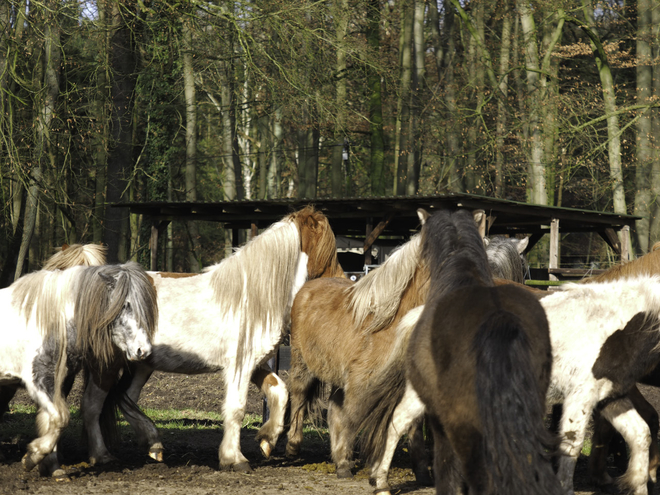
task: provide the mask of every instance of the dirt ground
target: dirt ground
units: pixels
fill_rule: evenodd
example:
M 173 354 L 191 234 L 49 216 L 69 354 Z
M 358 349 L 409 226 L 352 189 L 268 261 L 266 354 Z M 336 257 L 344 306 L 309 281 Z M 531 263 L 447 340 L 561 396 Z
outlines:
M 333 474 L 327 438 L 308 445 L 304 444 L 300 459 L 290 460 L 284 456 L 285 439 L 281 439 L 270 460 L 263 459 L 254 438 L 254 430 L 244 430 L 241 439 L 242 449 L 254 469 L 250 475 L 218 470 L 217 450 L 222 436 L 221 423 L 212 429 L 190 430 L 186 435 L 163 434 L 166 451 L 165 461 L 159 464 L 149 458 L 129 439 L 124 439 L 112 452 L 121 460 L 109 466 L 93 467 L 86 464 L 85 448 L 65 434 L 59 447 L 64 459 L 64 466 L 72 481 L 60 482 L 40 477 L 36 471 L 25 473 L 20 462 L 30 438 L 2 439 L 0 446 L 7 459 L 0 466 L 0 494 L 57 494 L 66 495 L 83 494 L 197 495 L 228 494 L 241 495 L 290 493 L 296 495 L 311 493 L 324 494 L 373 494 L 373 488 L 368 483 L 366 471 L 358 469 L 355 478 L 341 481 Z M 190 376 L 155 373 L 143 391 L 140 401 L 142 408 L 220 411 L 222 392 L 217 375 Z M 405 446 L 401 445 L 397 451 L 390 476 L 393 493 L 424 495 L 435 493 L 432 488 L 418 486 L 414 480 Z M 575 477 L 575 487 L 577 495 L 595 495 L 601 493 L 589 485 L 586 473 L 586 459 L 580 458 Z M 262 402 L 257 388 L 251 387 L 248 413 L 262 414 Z M 660 392 L 647 386 L 643 391 L 657 409 L 660 405 Z M 74 405 L 79 400 L 80 388 L 77 383 L 70 399 Z M 28 404 L 30 399 L 20 392 L 13 401 Z

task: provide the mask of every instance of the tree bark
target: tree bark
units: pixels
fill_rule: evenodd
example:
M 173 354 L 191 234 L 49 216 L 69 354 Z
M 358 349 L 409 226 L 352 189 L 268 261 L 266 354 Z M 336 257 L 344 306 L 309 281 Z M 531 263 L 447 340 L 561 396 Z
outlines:
M 372 67 L 368 69 L 368 85 L 370 94 L 369 103 L 370 138 L 371 148 L 370 152 L 371 174 L 371 193 L 375 196 L 382 196 L 386 195 L 384 148 L 384 137 L 382 103 L 382 88 L 380 74 Z M 372 58 L 378 58 L 380 50 L 380 0 L 369 0 L 367 15 L 367 40 Z
M 507 106 L 504 102 L 508 96 L 508 75 L 511 44 L 511 13 L 509 7 L 508 1 L 503 2 L 504 9 L 502 15 L 501 45 L 500 50 L 499 87 L 501 94 L 497 104 L 496 142 L 495 161 L 495 172 L 494 191 L 495 197 L 501 198 L 505 197 L 506 192 L 505 188 L 504 171 L 504 147 L 506 131 L 507 115 Z
M 110 118 L 111 126 L 111 139 L 107 163 L 107 202 L 110 206 L 123 200 L 128 190 L 130 172 L 133 167 L 132 120 L 133 95 L 136 80 L 137 58 L 131 37 L 136 25 L 128 25 L 135 17 L 135 3 L 128 0 L 117 0 L 112 7 L 112 32 L 110 40 L 110 65 L 113 77 L 111 90 L 113 107 Z M 120 252 L 120 247 L 126 245 L 125 237 L 128 224 L 128 211 L 124 208 L 115 208 L 108 206 L 104 216 L 105 220 L 104 241 L 108 248 L 107 261 L 113 263 L 124 261 L 125 253 Z M 133 19 L 128 19 L 129 12 Z
M 49 134 L 59 93 L 59 72 L 61 55 L 60 36 L 60 28 L 56 18 L 58 11 L 58 3 L 52 0 L 44 5 L 44 57 L 43 83 L 44 96 L 42 101 L 37 95 L 36 105 L 35 134 L 35 146 L 32 167 L 30 171 L 28 193 L 25 211 L 24 229 L 15 272 L 15 280 L 21 276 L 36 227 L 39 205 L 39 192 L 43 185 L 43 170 L 50 160 L 48 156 Z M 39 90 L 36 94 L 40 94 Z
M 197 123 L 196 100 L 195 79 L 193 61 L 193 38 L 191 25 L 192 19 L 186 18 L 182 22 L 183 48 L 182 58 L 183 66 L 186 124 L 186 153 L 185 176 L 185 191 L 186 201 L 191 202 L 197 201 L 197 187 L 196 172 L 197 160 L 196 156 L 197 150 Z M 188 265 L 190 273 L 198 273 L 201 269 L 201 257 L 198 224 L 194 221 L 187 221 L 187 228 L 189 236 Z
M 415 0 L 413 32 L 414 66 L 411 97 L 412 101 L 410 116 L 410 151 L 407 162 L 406 195 L 412 196 L 418 193 L 421 168 L 422 152 L 422 135 L 421 131 L 422 111 L 422 104 L 421 95 L 423 90 L 425 77 L 425 61 L 426 47 L 424 35 L 424 24 L 425 4 L 424 0 Z
M 403 24 L 400 36 L 400 86 L 397 107 L 395 158 L 394 195 L 402 195 L 406 193 L 406 186 L 407 158 L 410 151 L 410 104 L 413 60 L 412 53 L 412 43 L 414 19 L 414 0 L 409 0 L 401 2 Z
M 651 190 L 650 185 L 650 176 L 652 164 L 651 138 L 652 134 L 652 117 L 649 109 L 642 109 L 637 121 L 636 162 L 636 185 L 634 214 L 643 218 L 636 222 L 635 231 L 638 248 L 641 253 L 646 253 L 649 247 Z M 653 73 L 651 43 L 651 29 L 652 15 L 651 10 L 652 0 L 637 0 L 637 31 L 636 50 L 637 54 L 636 73 L 637 101 L 641 104 L 647 104 L 651 101 L 653 82 Z
M 341 197 L 343 187 L 343 151 L 346 132 L 346 109 L 347 87 L 346 78 L 347 62 L 346 39 L 348 31 L 348 17 L 350 11 L 347 0 L 339 0 L 333 12 L 333 16 L 335 27 L 336 61 L 336 98 L 335 102 L 336 108 L 334 139 L 331 170 L 331 193 L 333 197 Z

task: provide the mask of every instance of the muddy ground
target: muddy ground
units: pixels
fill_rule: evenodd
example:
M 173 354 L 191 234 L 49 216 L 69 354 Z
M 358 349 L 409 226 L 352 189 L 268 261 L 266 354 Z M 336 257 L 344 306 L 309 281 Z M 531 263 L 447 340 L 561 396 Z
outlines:
M 86 453 L 76 434 L 65 433 L 59 447 L 71 480 L 66 483 L 40 477 L 36 471 L 25 473 L 20 461 L 31 438 L 6 438 L 0 422 L 1 448 L 6 457 L 5 463 L 0 463 L 0 494 L 59 494 L 64 495 L 83 494 L 197 495 L 228 494 L 241 495 L 290 493 L 296 495 L 312 493 L 323 494 L 372 494 L 374 489 L 368 483 L 366 470 L 356 468 L 356 476 L 350 480 L 340 480 L 333 474 L 327 436 L 304 444 L 300 459 L 290 460 L 284 456 L 285 439 L 281 439 L 270 460 L 263 459 L 254 438 L 255 430 L 244 429 L 242 436 L 242 449 L 254 469 L 252 474 L 218 471 L 217 449 L 222 437 L 222 426 L 219 422 L 209 430 L 186 430 L 184 434 L 165 432 L 163 439 L 167 451 L 165 461 L 157 464 L 142 453 L 127 434 L 113 451 L 120 461 L 109 466 L 93 467 L 86 464 Z M 222 392 L 217 375 L 190 376 L 155 373 L 143 391 L 139 404 L 146 408 L 210 411 L 220 411 Z M 423 495 L 435 493 L 432 488 L 417 486 L 410 468 L 404 444 L 397 451 L 390 476 L 393 493 Z M 576 493 L 580 495 L 600 494 L 588 482 L 586 474 L 586 459 L 580 458 L 575 479 Z M 258 390 L 252 386 L 247 412 L 260 415 L 263 409 Z M 648 387 L 644 392 L 656 407 L 660 407 L 660 393 Z M 80 387 L 77 383 L 69 403 L 76 404 L 79 399 Z M 13 401 L 25 404 L 31 403 L 24 393 L 19 393 Z M 12 421 L 11 413 L 4 420 Z M 610 473 L 616 474 L 614 466 Z

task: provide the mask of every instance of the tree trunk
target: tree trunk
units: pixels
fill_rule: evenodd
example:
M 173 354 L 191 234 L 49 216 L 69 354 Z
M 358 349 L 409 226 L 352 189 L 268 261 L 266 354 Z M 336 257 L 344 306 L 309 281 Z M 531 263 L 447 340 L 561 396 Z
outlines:
M 30 173 L 28 192 L 25 213 L 24 229 L 15 272 L 15 280 L 21 276 L 36 227 L 39 204 L 39 190 L 44 187 L 43 180 L 43 171 L 45 164 L 49 164 L 49 136 L 50 128 L 55 112 L 55 107 L 59 93 L 59 72 L 61 53 L 59 24 L 56 19 L 58 8 L 57 2 L 52 1 L 46 3 L 44 11 L 44 40 L 43 101 L 37 96 L 36 104 L 35 135 L 35 146 L 33 158 L 33 167 Z
M 592 7 L 589 0 L 582 0 L 583 12 L 590 32 L 591 44 L 594 53 L 602 87 L 605 110 L 607 117 L 608 143 L 608 154 L 610 170 L 610 179 L 612 184 L 614 213 L 627 215 L 621 158 L 620 130 L 618 121 L 615 88 L 612 75 L 606 54 L 603 48 L 595 26 Z
M 445 22 L 447 34 L 447 55 L 445 58 L 445 100 L 447 116 L 446 120 L 447 126 L 445 130 L 447 137 L 447 148 L 449 175 L 449 180 L 448 189 L 452 192 L 464 192 L 465 188 L 463 180 L 463 169 L 460 158 L 460 146 L 459 131 L 457 123 L 460 118 L 456 101 L 456 91 L 455 72 L 454 68 L 456 48 L 455 44 L 456 28 L 455 15 L 454 8 L 451 4 L 451 0 L 445 0 Z
M 109 205 L 122 201 L 128 190 L 128 178 L 133 165 L 132 129 L 131 122 L 132 116 L 133 96 L 136 80 L 137 57 L 132 44 L 131 35 L 136 26 L 127 24 L 135 18 L 134 3 L 127 0 L 118 0 L 112 7 L 112 33 L 110 41 L 110 65 L 112 73 L 112 96 L 113 108 L 111 118 L 111 140 L 107 163 L 107 201 Z M 120 253 L 120 247 L 125 244 L 125 236 L 128 224 L 128 211 L 124 208 L 107 207 L 105 213 L 104 241 L 108 248 L 107 259 L 109 263 L 124 261 L 124 253 Z M 133 15 L 132 20 L 126 15 Z
M 192 20 L 185 18 L 182 23 L 183 49 L 182 53 L 186 122 L 186 142 L 185 191 L 186 201 L 191 202 L 197 201 L 196 173 L 197 127 L 196 96 L 192 46 L 193 40 L 191 24 Z M 201 269 L 201 259 L 198 224 L 194 221 L 186 222 L 189 236 L 188 265 L 190 273 L 198 273 Z
M 222 131 L 223 148 L 224 178 L 223 185 L 225 200 L 231 200 L 242 199 L 241 188 L 241 175 L 240 160 L 237 165 L 237 159 L 235 123 L 235 104 L 233 78 L 233 66 L 230 62 L 226 62 L 224 68 L 220 71 L 222 79 L 221 83 L 222 115 L 223 126 Z
M 346 38 L 348 31 L 348 21 L 349 9 L 347 0 L 340 0 L 336 3 L 337 7 L 333 12 L 333 17 L 335 25 L 336 61 L 336 110 L 334 138 L 331 171 L 331 193 L 333 197 L 341 197 L 343 181 L 343 151 L 346 132 L 346 108 L 347 88 L 346 77 L 347 63 Z
M 500 82 L 499 87 L 501 94 L 497 104 L 496 142 L 495 159 L 495 169 L 494 192 L 495 197 L 504 198 L 506 193 L 505 189 L 504 170 L 504 147 L 506 131 L 507 115 L 507 106 L 505 101 L 508 96 L 508 79 L 509 63 L 511 44 L 511 14 L 507 0 L 503 4 L 501 40 L 499 78 Z
M 421 113 L 422 109 L 421 94 L 423 90 L 425 75 L 425 58 L 426 48 L 424 36 L 424 21 L 425 5 L 424 0 L 415 0 L 413 31 L 414 65 L 411 100 L 412 99 L 410 123 L 410 151 L 407 162 L 406 195 L 411 196 L 417 194 L 421 170 L 422 148 L 421 122 L 422 118 Z
M 412 43 L 414 19 L 414 0 L 408 0 L 401 3 L 403 23 L 400 36 L 400 86 L 397 110 L 395 158 L 394 195 L 403 195 L 406 191 L 407 156 L 410 151 L 410 106 L 412 71 L 413 60 L 412 55 Z
M 527 87 L 527 103 L 530 140 L 529 173 L 530 192 L 529 199 L 533 204 L 548 205 L 548 197 L 546 185 L 546 171 L 544 159 L 542 124 L 540 120 L 540 107 L 542 103 L 538 96 L 540 92 L 539 75 L 539 61 L 536 37 L 536 29 L 531 6 L 523 0 L 516 0 L 517 7 L 520 17 L 523 35 L 523 43 L 525 51 L 525 59 Z
M 649 241 L 649 245 L 651 246 L 660 240 L 660 150 L 658 146 L 660 142 L 660 111 L 657 107 L 653 107 L 651 112 L 652 118 L 652 127 L 651 150 L 652 148 L 651 196 L 654 200 L 650 214 Z M 651 25 L 652 58 L 653 62 L 653 79 L 652 98 L 654 102 L 660 101 L 660 65 L 659 61 L 660 53 L 660 10 L 655 2 L 655 6 L 652 10 Z
M 369 105 L 370 137 L 371 148 L 370 152 L 371 174 L 371 193 L 375 196 L 384 196 L 386 192 L 384 157 L 384 136 L 382 106 L 382 88 L 380 75 L 374 68 L 368 68 L 368 85 L 370 94 Z M 369 0 L 367 19 L 367 40 L 372 57 L 378 57 L 380 49 L 380 0 Z
M 268 199 L 274 199 L 279 197 L 279 177 L 281 153 L 281 146 L 283 133 L 282 124 L 282 107 L 277 107 L 272 117 L 272 127 L 273 143 L 270 162 L 268 172 L 267 179 Z
M 636 222 L 635 233 L 640 253 L 645 253 L 649 250 L 651 192 L 650 185 L 650 177 L 652 165 L 652 150 L 651 146 L 652 128 L 652 116 L 650 109 L 642 109 L 637 121 L 636 162 L 636 188 L 634 214 L 643 218 Z M 651 8 L 652 0 L 637 0 L 637 34 L 636 47 L 637 57 L 636 72 L 637 100 L 639 104 L 649 104 L 651 100 L 653 83 L 653 71 L 651 46 L 650 42 L 652 17 Z

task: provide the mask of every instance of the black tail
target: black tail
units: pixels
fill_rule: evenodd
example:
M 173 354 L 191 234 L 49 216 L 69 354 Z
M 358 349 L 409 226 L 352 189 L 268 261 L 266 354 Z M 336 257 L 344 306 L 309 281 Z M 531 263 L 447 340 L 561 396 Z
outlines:
M 495 493 L 517 494 L 558 495 L 563 492 L 549 460 L 556 447 L 553 438 L 544 425 L 546 388 L 548 384 L 534 373 L 533 359 L 547 359 L 547 352 L 543 352 L 537 357 L 533 356 L 530 342 L 517 316 L 506 312 L 497 312 L 489 317 L 476 334 L 473 344 L 477 362 L 476 389 L 484 436 L 485 470 L 491 477 Z
M 388 428 L 396 408 L 402 400 L 406 387 L 405 367 L 398 362 L 397 365 L 389 367 L 381 376 L 378 381 L 366 389 L 365 394 L 361 397 L 363 410 L 367 412 L 360 418 L 355 418 L 357 426 L 355 431 L 362 431 L 359 442 L 360 456 L 370 467 L 376 462 L 380 462 L 387 439 Z

